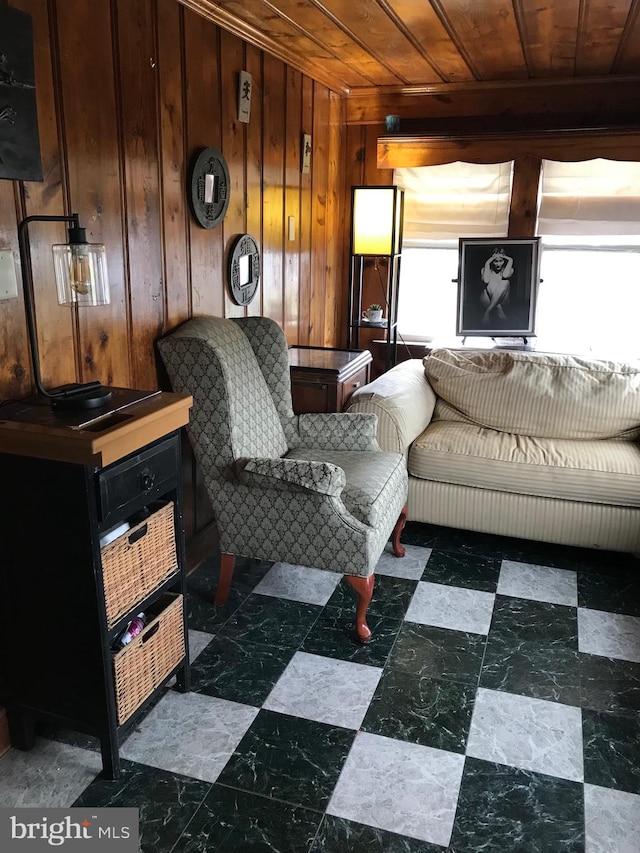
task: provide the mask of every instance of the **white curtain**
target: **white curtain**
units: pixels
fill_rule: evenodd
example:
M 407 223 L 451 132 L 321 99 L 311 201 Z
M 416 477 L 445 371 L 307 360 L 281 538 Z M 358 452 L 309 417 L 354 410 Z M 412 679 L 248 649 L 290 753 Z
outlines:
M 405 188 L 404 230 L 403 243 L 405 247 L 420 247 L 434 240 L 457 239 L 461 237 L 503 237 L 507 235 L 513 161 L 495 164 L 480 164 L 457 162 L 443 165 L 395 169 L 395 182 Z
M 640 163 L 595 159 L 590 161 L 573 162 L 543 161 L 538 231 L 541 236 L 579 235 L 584 236 L 625 235 L 640 235 Z

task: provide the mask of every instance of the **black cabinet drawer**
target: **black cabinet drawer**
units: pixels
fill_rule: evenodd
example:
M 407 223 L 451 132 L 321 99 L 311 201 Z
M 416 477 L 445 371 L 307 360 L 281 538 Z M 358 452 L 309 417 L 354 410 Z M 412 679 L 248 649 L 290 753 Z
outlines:
M 176 434 L 160 443 L 105 468 L 98 475 L 98 509 L 101 523 L 115 522 L 125 517 L 163 494 L 176 482 L 179 475 L 179 436 Z

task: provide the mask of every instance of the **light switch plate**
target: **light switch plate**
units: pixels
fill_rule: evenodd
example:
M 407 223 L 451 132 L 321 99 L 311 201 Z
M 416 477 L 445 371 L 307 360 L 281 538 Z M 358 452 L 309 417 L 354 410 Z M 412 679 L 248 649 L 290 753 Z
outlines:
M 11 250 L 0 250 L 0 300 L 17 298 L 18 294 L 18 290 L 13 253 Z

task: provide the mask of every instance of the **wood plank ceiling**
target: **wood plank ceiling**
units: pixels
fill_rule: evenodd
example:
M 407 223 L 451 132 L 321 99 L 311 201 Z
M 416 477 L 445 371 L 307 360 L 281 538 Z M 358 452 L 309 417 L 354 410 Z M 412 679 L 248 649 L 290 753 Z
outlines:
M 350 95 L 374 90 L 406 93 L 437 89 L 443 84 L 471 84 L 484 81 L 517 81 L 636 75 L 640 73 L 640 0 L 180 0 L 180 2 L 340 93 Z

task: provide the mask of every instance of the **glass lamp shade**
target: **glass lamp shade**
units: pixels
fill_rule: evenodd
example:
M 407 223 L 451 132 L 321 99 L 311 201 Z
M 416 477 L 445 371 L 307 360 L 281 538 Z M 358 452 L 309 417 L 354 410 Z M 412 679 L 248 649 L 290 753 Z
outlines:
M 105 246 L 101 244 L 74 242 L 66 244 L 57 244 L 52 246 L 58 301 L 61 306 L 75 304 L 95 306 L 110 304 L 110 296 Z
M 383 187 L 354 187 L 352 201 L 352 253 L 358 255 L 387 256 L 400 252 L 399 248 L 402 220 L 402 190 L 394 186 Z

